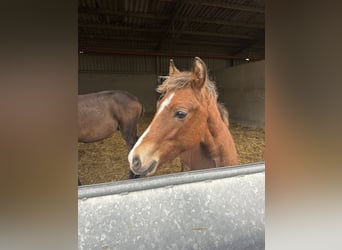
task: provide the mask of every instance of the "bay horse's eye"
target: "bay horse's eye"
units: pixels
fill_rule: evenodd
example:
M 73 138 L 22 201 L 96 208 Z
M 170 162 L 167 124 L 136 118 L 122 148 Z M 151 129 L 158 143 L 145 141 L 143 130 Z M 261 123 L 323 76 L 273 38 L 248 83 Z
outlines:
M 178 119 L 183 120 L 187 115 L 188 114 L 184 111 L 176 111 L 175 113 L 175 117 Z

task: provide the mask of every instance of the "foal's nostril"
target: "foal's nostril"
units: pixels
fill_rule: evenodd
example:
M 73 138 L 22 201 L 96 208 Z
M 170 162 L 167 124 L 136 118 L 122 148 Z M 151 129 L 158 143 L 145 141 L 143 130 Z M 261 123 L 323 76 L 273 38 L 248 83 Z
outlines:
M 138 170 L 141 166 L 141 161 L 139 157 L 140 156 L 135 156 L 132 161 L 132 169 L 134 170 Z

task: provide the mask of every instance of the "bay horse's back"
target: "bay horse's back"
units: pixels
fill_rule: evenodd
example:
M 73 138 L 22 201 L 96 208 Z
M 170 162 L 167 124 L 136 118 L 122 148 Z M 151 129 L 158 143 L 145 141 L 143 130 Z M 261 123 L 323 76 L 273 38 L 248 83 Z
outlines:
M 113 103 L 112 107 L 113 111 L 112 111 L 118 122 L 118 129 L 121 133 L 125 140 L 129 149 L 131 149 L 137 140 L 138 139 L 137 134 L 137 126 L 139 119 L 143 116 L 144 112 L 143 105 L 139 101 L 137 97 L 130 93 L 126 91 L 116 90 L 118 91 L 111 91 L 112 99 Z
M 95 142 L 110 137 L 115 131 L 120 130 L 129 148 L 133 146 L 137 139 L 137 124 L 143 113 L 143 107 L 136 96 L 133 95 L 126 91 L 118 90 L 112 90 L 108 91 L 104 91 L 88 94 L 78 96 L 78 118 L 79 134 L 78 141 L 83 142 Z

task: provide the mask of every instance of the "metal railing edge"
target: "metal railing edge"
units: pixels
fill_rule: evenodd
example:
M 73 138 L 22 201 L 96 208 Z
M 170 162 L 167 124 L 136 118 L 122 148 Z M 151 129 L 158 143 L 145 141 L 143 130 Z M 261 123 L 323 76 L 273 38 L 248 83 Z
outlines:
M 95 197 L 133 192 L 164 187 L 211 180 L 247 175 L 265 172 L 265 162 L 258 162 L 256 163 L 246 164 L 235 166 L 224 167 L 200 170 L 183 172 L 145 178 L 136 179 L 90 185 L 86 185 L 78 187 L 78 199 L 80 200 Z

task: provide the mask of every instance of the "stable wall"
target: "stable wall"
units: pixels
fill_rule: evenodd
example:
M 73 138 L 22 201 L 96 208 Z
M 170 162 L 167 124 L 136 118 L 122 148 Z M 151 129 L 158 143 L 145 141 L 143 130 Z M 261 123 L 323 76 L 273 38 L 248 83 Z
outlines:
M 265 124 L 265 72 L 264 74 L 265 65 L 264 61 L 258 61 L 218 70 L 213 72 L 214 79 L 217 83 L 219 94 L 219 99 L 224 102 L 227 108 L 228 108 L 230 121 L 239 123 L 243 125 L 255 127 L 264 128 Z
M 79 76 L 78 93 L 81 94 L 96 92 L 103 90 L 112 90 L 117 89 L 126 90 L 137 96 L 144 106 L 146 112 L 155 112 L 155 107 L 158 95 L 155 90 L 158 76 L 167 74 L 169 62 L 168 57 L 116 56 L 80 55 L 79 68 Z M 264 114 L 265 107 L 264 103 L 265 89 L 264 61 L 252 62 L 232 67 L 226 67 L 230 64 L 226 60 L 203 59 L 208 67 L 210 78 L 216 82 L 219 94 L 219 100 L 225 103 L 229 111 L 230 119 L 233 122 L 237 122 L 243 125 L 264 128 Z M 189 70 L 194 58 L 174 58 L 177 67 L 181 70 Z
M 169 63 L 171 58 L 167 56 L 143 56 L 129 55 L 125 56 L 115 55 L 105 55 L 79 54 L 79 76 L 78 93 L 81 94 L 96 92 L 103 90 L 113 90 L 115 89 L 126 90 L 137 96 L 144 106 L 146 112 L 155 112 L 155 107 L 158 95 L 155 90 L 157 83 L 158 75 L 167 75 L 169 68 Z M 189 70 L 193 62 L 193 57 L 172 57 L 176 65 L 181 70 Z M 205 58 L 204 60 L 208 67 L 209 71 L 225 67 L 227 63 L 225 60 L 219 59 Z
M 155 112 L 155 107 L 158 96 L 156 91 L 158 76 L 167 74 L 169 69 L 170 57 L 166 56 L 140 56 L 130 55 L 126 56 L 112 55 L 103 55 L 79 54 L 79 70 L 78 93 L 83 94 L 107 90 L 118 89 L 125 90 L 137 96 L 144 107 L 146 112 Z M 173 57 L 176 66 L 181 70 L 189 70 L 193 62 L 193 57 Z M 207 58 L 205 60 L 209 70 L 226 67 L 226 60 Z
M 104 90 L 125 90 L 137 96 L 144 107 L 146 112 L 154 112 L 156 103 L 157 93 L 155 92 L 157 77 L 155 74 L 120 74 L 108 73 L 80 72 L 79 75 L 78 93 L 83 94 L 101 91 Z

